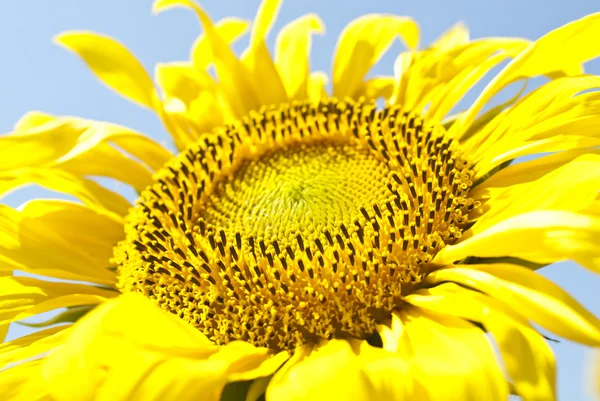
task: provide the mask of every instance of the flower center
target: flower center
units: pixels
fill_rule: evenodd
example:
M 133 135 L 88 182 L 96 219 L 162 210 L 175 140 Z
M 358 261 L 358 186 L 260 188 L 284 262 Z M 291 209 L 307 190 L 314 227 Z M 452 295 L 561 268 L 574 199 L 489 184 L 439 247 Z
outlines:
M 169 162 L 155 177 L 155 183 L 144 191 L 126 221 L 127 238 L 115 248 L 115 260 L 119 266 L 119 288 L 123 291 L 137 291 L 151 298 L 164 309 L 180 316 L 220 345 L 237 339 L 279 350 L 324 338 L 343 337 L 365 338 L 397 307 L 406 288 L 419 282 L 433 267 L 428 264 L 438 250 L 460 236 L 474 202 L 467 197 L 473 172 L 443 128 L 426 124 L 423 119 L 394 106 L 377 111 L 373 103 L 327 101 L 316 106 L 303 103 L 263 109 L 231 126 L 216 130 Z

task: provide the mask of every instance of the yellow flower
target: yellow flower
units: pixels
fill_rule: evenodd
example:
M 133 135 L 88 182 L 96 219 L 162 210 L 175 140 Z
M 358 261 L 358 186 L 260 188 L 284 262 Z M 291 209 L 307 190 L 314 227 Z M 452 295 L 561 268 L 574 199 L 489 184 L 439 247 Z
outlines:
M 0 138 L 0 193 L 31 183 L 74 196 L 81 203 L 36 199 L 17 209 L 0 206 L 0 335 L 4 340 L 9 324 L 49 311 L 63 310 L 39 331 L 0 345 L 0 386 L 5 400 L 146 400 L 293 399 L 504 400 L 512 393 L 527 401 L 555 399 L 555 362 L 550 348 L 532 323 L 566 339 L 593 346 L 600 346 L 600 321 L 565 292 L 535 272 L 542 265 L 569 259 L 600 273 L 600 155 L 600 77 L 585 75 L 580 64 L 599 55 L 600 14 L 590 15 L 553 31 L 534 42 L 510 38 L 470 39 L 467 29 L 459 23 L 426 49 L 418 50 L 418 27 L 411 18 L 374 14 L 355 19 L 341 34 L 333 61 L 331 96 L 326 89 L 326 74 L 309 70 L 311 36 L 324 30 L 322 22 L 312 13 L 296 19 L 280 30 L 273 59 L 264 43 L 281 2 L 263 0 L 251 30 L 249 48 L 238 59 L 228 45 L 246 32 L 248 22 L 231 18 L 215 23 L 191 0 L 157 0 L 154 11 L 185 5 L 197 14 L 204 32 L 194 44 L 189 62 L 158 65 L 154 82 L 126 48 L 111 38 L 87 32 L 67 32 L 55 40 L 80 56 L 104 83 L 125 97 L 157 112 L 179 149 L 177 156 L 138 132 L 112 124 L 33 112 L 22 117 L 12 133 Z M 503 87 L 540 75 L 551 79 L 533 92 L 481 111 Z M 398 36 L 410 50 L 398 55 L 393 76 L 364 77 Z M 449 116 L 461 98 L 493 68 L 508 61 L 466 111 Z M 89 177 L 104 176 L 126 183 L 140 192 L 135 206 Z M 542 153 L 551 154 L 511 166 L 516 157 Z M 217 79 L 207 72 L 214 65 Z

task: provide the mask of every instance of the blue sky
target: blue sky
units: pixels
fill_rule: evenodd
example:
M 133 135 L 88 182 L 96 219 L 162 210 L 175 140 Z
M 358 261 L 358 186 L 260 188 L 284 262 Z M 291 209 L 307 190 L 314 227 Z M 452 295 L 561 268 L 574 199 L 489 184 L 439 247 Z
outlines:
M 193 14 L 183 10 L 176 10 L 157 16 L 150 14 L 151 0 L 60 0 L 29 2 L 18 0 L 3 0 L 0 15 L 0 52 L 4 60 L 0 69 L 0 132 L 8 132 L 19 117 L 29 110 L 41 110 L 55 114 L 80 116 L 114 122 L 134 128 L 160 140 L 167 140 L 167 135 L 154 115 L 117 96 L 98 82 L 74 56 L 52 44 L 50 39 L 59 32 L 71 29 L 88 29 L 114 36 L 129 47 L 151 72 L 155 63 L 187 59 L 190 45 L 200 31 Z M 327 28 L 326 35 L 314 39 L 312 69 L 329 71 L 331 58 L 339 32 L 354 18 L 370 11 L 413 16 L 421 24 L 422 44 L 428 43 L 457 21 L 464 21 L 470 28 L 472 37 L 497 36 L 514 36 L 535 39 L 551 29 L 600 9 L 599 0 L 574 0 L 569 2 L 558 0 L 504 0 L 417 1 L 409 2 L 377 0 L 362 1 L 288 0 L 283 6 L 273 32 L 292 19 L 309 12 L 319 13 Z M 559 364 L 559 399 L 567 401 L 591 400 L 584 389 L 586 377 L 585 366 L 590 350 L 566 341 L 553 345 Z M 600 315 L 600 298 L 597 294 L 600 278 L 571 263 L 560 263 L 544 269 L 543 274 L 560 284 L 597 315 Z M 230 15 L 251 19 L 256 10 L 259 0 L 206 0 L 201 2 L 215 20 Z M 7 196 L 2 202 L 15 206 L 30 198 L 53 195 L 38 188 L 32 187 Z M 393 60 L 402 48 L 398 42 L 372 73 L 391 73 Z M 600 74 L 600 63 L 596 60 L 587 66 L 588 72 Z M 22 330 L 12 330 L 12 334 L 21 334 Z M 272 45 L 275 35 L 271 34 L 270 41 Z

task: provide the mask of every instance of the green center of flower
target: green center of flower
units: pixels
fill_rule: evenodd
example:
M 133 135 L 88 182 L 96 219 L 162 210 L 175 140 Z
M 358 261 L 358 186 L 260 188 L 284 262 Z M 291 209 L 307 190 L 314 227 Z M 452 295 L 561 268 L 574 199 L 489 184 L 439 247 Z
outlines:
M 360 207 L 370 208 L 374 201 L 384 201 L 391 196 L 386 184 L 389 171 L 386 166 L 367 150 L 347 144 L 326 140 L 308 144 L 295 144 L 289 147 L 273 150 L 259 158 L 242 162 L 230 179 L 218 183 L 200 214 L 208 226 L 225 231 L 228 236 L 238 233 L 245 239 L 253 237 L 270 245 L 274 242 L 295 244 L 298 233 L 309 243 L 322 236 L 325 230 L 336 231 L 342 223 L 349 228 L 361 216 Z
M 398 306 L 404 289 L 419 282 L 430 270 L 433 255 L 460 235 L 473 201 L 467 197 L 472 174 L 466 161 L 459 156 L 456 147 L 441 127 L 428 126 L 422 119 L 394 106 L 378 111 L 373 104 L 330 101 L 314 106 L 308 104 L 288 105 L 261 110 L 236 124 L 216 131 L 175 158 L 156 175 L 156 183 L 144 191 L 126 221 L 127 238 L 115 249 L 121 291 L 138 291 L 193 325 L 219 345 L 238 339 L 274 349 L 292 349 L 299 344 L 337 337 L 365 338 Z

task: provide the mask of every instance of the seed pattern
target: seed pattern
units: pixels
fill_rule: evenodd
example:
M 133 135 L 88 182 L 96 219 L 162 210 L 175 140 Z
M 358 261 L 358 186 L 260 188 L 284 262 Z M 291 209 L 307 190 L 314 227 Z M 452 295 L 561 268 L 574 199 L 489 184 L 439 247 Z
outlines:
M 479 206 L 468 196 L 473 174 L 467 161 L 442 127 L 429 125 L 420 117 L 393 105 L 379 111 L 373 103 L 329 100 L 316 105 L 301 103 L 264 108 L 234 124 L 217 129 L 174 158 L 155 177 L 155 183 L 145 190 L 126 220 L 126 239 L 115 248 L 115 261 L 119 266 L 119 286 L 122 291 L 137 291 L 154 300 L 158 305 L 193 325 L 219 345 L 238 339 L 276 350 L 291 349 L 303 343 L 332 338 L 365 338 L 400 305 L 402 293 L 417 283 L 434 267 L 429 263 L 438 250 L 460 237 L 470 211 Z

